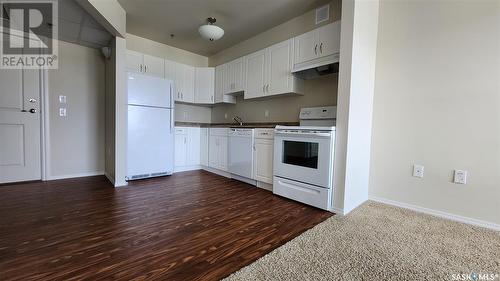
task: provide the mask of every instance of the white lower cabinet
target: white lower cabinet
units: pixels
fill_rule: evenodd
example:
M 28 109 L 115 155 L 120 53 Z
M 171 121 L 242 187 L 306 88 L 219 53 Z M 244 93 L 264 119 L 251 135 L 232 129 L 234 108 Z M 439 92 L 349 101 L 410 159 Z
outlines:
M 175 140 L 174 167 L 175 171 L 181 171 L 190 170 L 200 165 L 201 148 L 200 141 L 201 134 L 200 133 L 200 128 L 196 127 L 175 127 Z
M 200 164 L 204 166 L 208 166 L 209 152 L 209 129 L 207 128 L 200 128 Z
M 223 171 L 227 171 L 228 167 L 227 163 L 228 151 L 228 128 L 210 128 L 209 131 L 208 158 L 208 166 L 212 168 L 218 169 Z
M 270 184 L 274 183 L 273 182 L 273 160 L 274 136 L 273 138 L 274 130 L 272 129 L 256 129 L 255 134 L 254 164 L 254 179 L 258 181 Z
M 187 144 L 187 139 L 188 137 L 186 128 L 177 128 L 176 126 L 175 131 L 175 139 L 174 146 L 175 144 L 174 155 L 174 164 L 175 170 L 182 167 L 186 166 L 187 160 L 187 155 L 188 151 Z

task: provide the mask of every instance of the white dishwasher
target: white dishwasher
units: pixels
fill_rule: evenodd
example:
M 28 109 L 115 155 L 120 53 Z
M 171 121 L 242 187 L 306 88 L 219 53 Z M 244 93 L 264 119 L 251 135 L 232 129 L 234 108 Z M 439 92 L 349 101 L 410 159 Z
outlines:
M 254 134 L 254 129 L 242 128 L 231 128 L 229 131 L 228 138 L 229 142 L 228 147 L 228 171 L 233 174 L 250 179 L 254 178 L 253 177 Z

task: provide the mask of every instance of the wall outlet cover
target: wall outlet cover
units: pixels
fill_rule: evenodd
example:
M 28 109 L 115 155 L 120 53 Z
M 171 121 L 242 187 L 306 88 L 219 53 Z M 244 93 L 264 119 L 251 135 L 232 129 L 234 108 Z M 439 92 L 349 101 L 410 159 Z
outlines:
M 266 109 L 265 112 L 265 117 L 269 117 L 269 110 Z
M 67 113 L 66 108 L 59 108 L 59 116 L 63 117 L 67 116 Z
M 64 104 L 66 103 L 67 99 L 65 95 L 59 95 L 59 103 Z
M 422 165 L 414 165 L 413 168 L 413 177 L 423 178 L 424 174 L 424 166 Z
M 467 180 L 467 171 L 463 170 L 454 170 L 454 180 L 453 178 L 454 183 L 459 184 L 466 184 Z

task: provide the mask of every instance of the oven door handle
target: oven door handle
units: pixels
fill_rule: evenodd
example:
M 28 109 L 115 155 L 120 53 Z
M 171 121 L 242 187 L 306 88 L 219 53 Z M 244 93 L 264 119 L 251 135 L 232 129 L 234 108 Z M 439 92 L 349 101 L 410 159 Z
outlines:
M 308 132 L 290 132 L 276 131 L 275 134 L 275 136 L 282 136 L 287 137 L 291 136 L 304 137 L 312 137 L 331 138 L 332 136 L 332 134 L 327 132 L 314 132 L 316 133 Z

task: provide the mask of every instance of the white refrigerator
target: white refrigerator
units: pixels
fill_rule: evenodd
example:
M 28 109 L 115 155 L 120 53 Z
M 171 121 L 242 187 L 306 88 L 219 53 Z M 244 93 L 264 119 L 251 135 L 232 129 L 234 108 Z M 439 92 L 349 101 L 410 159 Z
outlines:
M 127 72 L 128 109 L 127 160 L 127 180 L 131 180 L 145 178 L 169 175 L 173 174 L 174 156 L 174 104 L 172 94 L 172 82 L 161 78 L 148 76 L 135 73 Z

